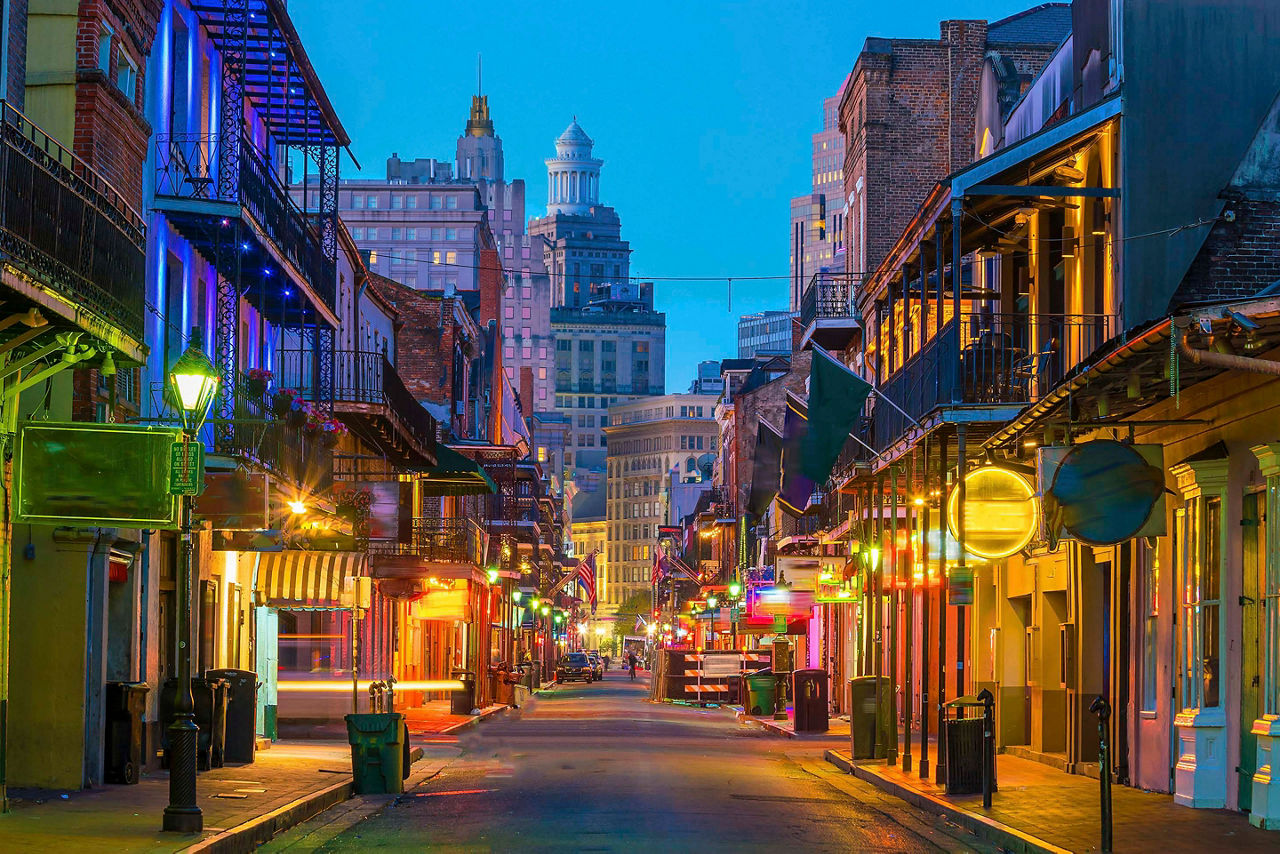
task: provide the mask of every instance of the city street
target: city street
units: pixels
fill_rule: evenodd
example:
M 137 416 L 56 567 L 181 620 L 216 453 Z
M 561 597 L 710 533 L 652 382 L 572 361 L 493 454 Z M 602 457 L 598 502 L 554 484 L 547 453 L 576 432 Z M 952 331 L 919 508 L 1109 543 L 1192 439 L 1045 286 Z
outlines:
M 457 755 L 443 770 L 375 815 L 333 836 L 315 828 L 332 820 L 324 815 L 269 844 L 265 851 L 443 850 L 546 851 L 961 851 L 992 850 L 947 834 L 937 820 L 837 771 L 821 759 L 827 743 L 782 741 L 738 723 L 729 711 L 648 703 L 646 679 L 631 683 L 624 672 L 610 671 L 602 683 L 576 684 L 541 694 L 524 712 L 483 725 L 462 738 Z

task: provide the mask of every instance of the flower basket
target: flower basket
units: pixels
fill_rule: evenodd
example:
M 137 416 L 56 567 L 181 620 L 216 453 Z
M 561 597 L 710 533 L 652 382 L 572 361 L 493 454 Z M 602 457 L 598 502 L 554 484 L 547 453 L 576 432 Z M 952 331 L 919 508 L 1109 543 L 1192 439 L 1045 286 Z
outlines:
M 259 398 L 265 396 L 267 389 L 267 380 L 261 379 L 256 379 L 252 377 L 247 377 L 245 381 L 245 386 L 248 393 L 251 397 Z
M 293 405 L 296 395 L 292 390 L 281 390 L 274 395 L 271 402 L 271 408 L 274 415 L 278 418 L 282 418 L 288 416 L 293 409 Z
M 320 442 L 322 446 L 328 449 L 335 448 L 338 444 L 340 435 L 335 432 L 325 431 L 321 431 L 320 436 Z

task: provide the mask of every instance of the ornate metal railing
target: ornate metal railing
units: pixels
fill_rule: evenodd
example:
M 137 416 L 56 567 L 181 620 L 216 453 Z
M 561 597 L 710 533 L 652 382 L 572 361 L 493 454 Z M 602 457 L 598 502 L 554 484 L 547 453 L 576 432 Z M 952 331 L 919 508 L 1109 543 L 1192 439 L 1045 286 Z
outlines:
M 918 420 L 937 407 L 947 405 L 1014 405 L 1034 402 L 1058 384 L 1068 373 L 1119 332 L 1117 315 L 1052 315 L 964 313 L 946 323 L 940 332 L 881 384 L 880 393 L 907 413 L 879 402 L 872 410 L 875 447 L 882 449 L 896 441 L 910 425 L 907 415 Z
M 218 181 L 220 136 L 205 134 L 168 134 L 156 136 L 156 196 L 201 200 L 216 200 L 238 203 L 249 213 L 285 257 L 289 259 L 315 293 L 331 307 L 336 305 L 336 274 L 333 262 L 326 256 L 316 229 L 291 198 L 286 187 L 278 180 L 273 169 L 247 137 L 239 139 L 239 174 L 236 183 Z M 233 189 L 234 193 L 219 190 L 220 185 Z
M 852 300 L 854 294 L 853 279 L 849 274 L 826 272 L 819 272 L 813 276 L 802 292 L 801 298 L 800 317 L 803 326 L 808 327 L 816 318 L 841 318 L 852 317 L 854 313 Z
M 375 554 L 413 556 L 427 561 L 442 562 L 470 563 L 478 566 L 483 563 L 483 535 L 480 527 L 470 519 L 452 518 L 419 517 L 412 519 L 408 542 L 380 541 L 370 541 L 370 552 Z
M 7 102 L 0 101 L 2 149 L 0 153 L 0 256 L 41 283 L 117 325 L 140 342 L 144 334 L 145 278 L 145 227 L 141 217 L 108 182 Z

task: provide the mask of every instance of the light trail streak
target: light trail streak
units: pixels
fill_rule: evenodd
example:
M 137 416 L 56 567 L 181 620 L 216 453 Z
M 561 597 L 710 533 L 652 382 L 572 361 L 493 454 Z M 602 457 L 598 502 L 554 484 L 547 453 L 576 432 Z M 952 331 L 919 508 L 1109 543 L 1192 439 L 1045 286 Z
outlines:
M 333 679 L 335 680 L 282 680 L 277 683 L 277 692 L 286 693 L 310 692 L 315 693 L 337 693 L 350 692 L 352 688 L 352 680 Z M 396 693 L 407 691 L 451 691 L 464 689 L 463 682 L 456 680 L 420 680 L 393 683 Z M 357 684 L 358 690 L 366 692 L 374 680 L 360 680 Z

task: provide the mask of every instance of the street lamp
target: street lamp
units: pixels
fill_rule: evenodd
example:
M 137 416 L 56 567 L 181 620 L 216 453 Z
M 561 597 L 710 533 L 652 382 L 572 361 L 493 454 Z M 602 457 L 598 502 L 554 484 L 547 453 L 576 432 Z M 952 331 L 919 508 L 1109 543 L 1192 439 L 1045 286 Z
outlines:
M 190 636 L 192 620 L 191 584 L 193 547 L 192 536 L 192 494 L 183 494 L 180 503 L 180 542 L 177 582 L 176 634 L 178 639 L 177 674 L 178 685 L 174 720 L 168 729 L 170 778 L 169 803 L 164 810 L 163 831 L 196 834 L 203 830 L 203 814 L 197 802 L 197 745 L 198 735 L 191 684 L 191 653 Z M 192 330 L 189 345 L 169 370 L 169 386 L 180 414 L 183 432 L 184 460 L 206 419 L 219 386 L 219 377 L 214 365 L 198 346 L 202 332 L 197 328 Z

